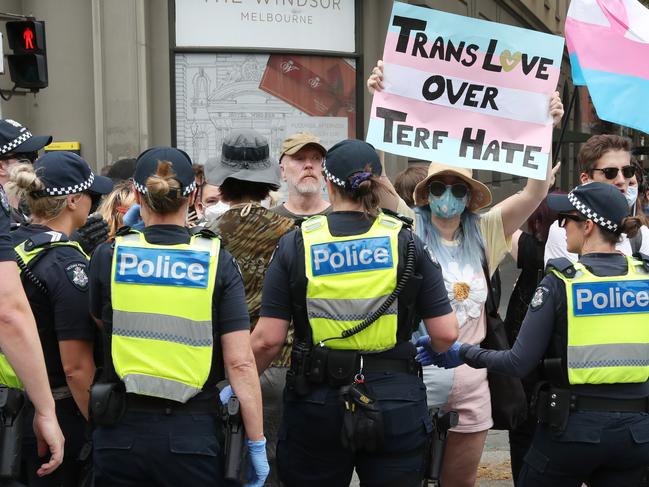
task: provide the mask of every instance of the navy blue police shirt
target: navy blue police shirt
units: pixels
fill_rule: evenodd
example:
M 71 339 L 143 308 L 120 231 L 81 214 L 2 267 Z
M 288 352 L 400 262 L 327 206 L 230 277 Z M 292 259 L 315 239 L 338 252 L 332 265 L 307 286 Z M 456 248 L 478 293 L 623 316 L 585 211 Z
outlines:
M 235 260 L 229 252 L 221 247 L 219 254 L 216 279 L 212 302 L 213 316 L 213 331 L 215 351 L 212 355 L 212 368 L 207 384 L 213 384 L 222 379 L 223 370 L 222 357 L 220 350 L 220 336 L 231 332 L 251 329 L 242 278 Z M 90 311 L 93 316 L 102 321 L 107 341 L 103 346 L 106 353 L 105 364 L 112 366 L 105 377 L 109 380 L 118 380 L 112 365 L 110 343 L 110 336 L 112 329 L 111 271 L 114 248 L 114 243 L 106 243 L 99 246 L 93 254 L 90 265 Z M 174 225 L 153 225 L 146 228 L 142 231 L 147 242 L 158 245 L 189 244 L 191 237 L 189 230 L 185 227 Z M 185 306 L 182 302 L 178 306 Z
M 517 338 L 511 350 L 503 351 L 486 350 L 473 345 L 463 344 L 460 354 L 468 365 L 475 368 L 484 368 L 508 375 L 524 377 L 537 367 L 551 346 L 555 330 L 565 330 L 567 326 L 567 302 L 564 282 L 550 272 L 540 283 L 523 322 Z M 636 398 L 649 396 L 649 382 L 628 384 L 576 385 L 570 387 L 578 394 L 616 398 Z M 586 266 L 589 271 L 598 276 L 617 276 L 627 274 L 628 264 L 625 256 L 617 253 L 591 253 L 580 257 L 579 262 Z M 560 346 L 568 346 L 564 341 Z
M 292 286 L 287 286 L 295 270 L 297 259 L 304 261 L 304 248 L 301 231 L 297 229 L 288 233 L 281 238 L 265 276 L 260 316 L 292 321 L 292 300 L 297 299 L 303 300 L 306 293 L 306 278 L 304 282 L 304 289 L 300 291 L 301 296 L 294 298 Z M 422 275 L 422 285 L 416 300 L 416 308 L 417 316 L 424 319 L 446 315 L 452 311 L 440 267 L 431 258 L 423 242 L 414 234 L 416 262 L 415 273 Z M 335 236 L 351 236 L 366 233 L 374 222 L 362 213 L 350 211 L 338 211 L 327 216 L 330 232 Z M 397 335 L 405 337 L 391 350 L 383 353 L 386 358 L 411 358 L 416 351 L 410 340 L 411 329 L 404 334 L 400 329 Z M 399 259 L 406 259 L 406 246 L 410 238 L 410 232 L 404 229 L 399 233 Z
M 11 221 L 10 217 L 11 211 L 8 200 L 2 186 L 0 186 L 0 262 L 9 261 L 14 261 L 14 252 L 12 242 L 10 235 Z
M 87 259 L 79 250 L 70 246 L 57 246 L 45 251 L 44 257 L 39 259 L 31 269 L 32 273 L 47 287 L 47 294 L 43 293 L 34 283 L 23 277 L 23 286 L 38 328 L 51 387 L 61 387 L 67 384 L 61 360 L 59 346 L 60 341 L 73 340 L 94 341 L 97 331 L 89 313 L 88 304 L 88 294 Z M 15 247 L 33 236 L 52 230 L 47 225 L 29 224 L 18 228 L 10 233 Z

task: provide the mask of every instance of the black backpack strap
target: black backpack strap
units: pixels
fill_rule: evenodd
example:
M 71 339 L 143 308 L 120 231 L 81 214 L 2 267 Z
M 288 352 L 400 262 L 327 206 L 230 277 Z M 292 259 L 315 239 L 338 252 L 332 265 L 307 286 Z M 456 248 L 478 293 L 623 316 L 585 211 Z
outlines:
M 547 262 L 546 267 L 546 273 L 547 273 L 554 269 L 561 273 L 565 276 L 569 278 L 573 278 L 576 274 L 576 270 L 573 262 L 569 259 L 565 257 L 558 257 L 560 258 L 551 259 Z
M 649 272 L 649 255 L 642 253 L 637 253 L 637 258 L 642 261 L 643 269 L 644 267 L 645 271 Z
M 640 232 L 639 230 L 634 237 L 630 238 L 629 239 L 632 251 L 632 255 L 636 256 L 640 254 L 640 248 L 642 247 L 642 243 L 643 239 L 641 230 Z

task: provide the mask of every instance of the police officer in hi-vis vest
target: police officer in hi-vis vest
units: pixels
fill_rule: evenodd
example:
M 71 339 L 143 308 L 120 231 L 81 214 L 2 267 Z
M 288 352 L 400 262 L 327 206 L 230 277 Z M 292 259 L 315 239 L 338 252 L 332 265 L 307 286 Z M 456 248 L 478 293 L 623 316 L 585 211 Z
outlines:
M 185 225 L 188 207 L 196 186 L 190 158 L 185 152 L 169 147 L 155 147 L 138 156 L 133 185 L 145 226 L 142 233 L 125 227 L 119 231 L 114 244 L 104 244 L 95 251 L 91 263 L 91 311 L 103 327 L 107 341 L 106 372 L 91 393 L 91 417 L 97 425 L 93 435 L 96 486 L 177 486 L 181 485 L 224 486 L 222 432 L 217 384 L 224 378 L 224 369 L 241 403 L 243 422 L 246 428 L 250 470 L 250 486 L 262 486 L 268 471 L 263 433 L 260 388 L 250 344 L 249 319 L 242 279 L 234 260 L 211 232 L 203 231 L 193 236 Z
M 66 453 L 63 465 L 55 474 L 45 478 L 39 478 L 36 473 L 40 461 L 35 437 L 26 434 L 23 443 L 23 460 L 26 476 L 24 480 L 29 486 L 77 486 L 82 472 L 78 456 L 86 440 L 86 434 L 89 396 L 88 391 L 95 374 L 94 347 L 97 329 L 89 313 L 88 283 L 87 268 L 89 259 L 78 243 L 69 240 L 69 236 L 86 222 L 90 209 L 101 197 L 112 190 L 112 180 L 94 174 L 86 161 L 74 153 L 62 151 L 47 153 L 33 163 L 14 166 L 7 188 L 25 200 L 31 212 L 31 223 L 21 226 L 11 233 L 24 288 L 38 326 L 51 388 L 56 404 L 57 416 L 66 440 Z M 31 413 L 26 418 L 26 433 L 31 422 Z
M 0 277 L 0 354 L 0 394 L 7 397 L 17 389 L 26 391 L 35 410 L 33 428 L 43 457 L 49 449 L 51 457 L 45 458 L 37 470 L 37 474 L 42 476 L 50 474 L 62 463 L 64 450 L 64 438 L 57 420 L 54 400 L 51 393 L 42 350 L 33 316 L 21 285 L 12 242 L 10 236 L 11 208 L 3 188 L 0 185 Z M 0 461 L 0 471 L 5 477 L 18 471 L 21 466 L 14 463 L 15 459 L 7 459 L 6 455 L 20 450 L 21 445 L 17 444 L 21 435 L 20 431 L 14 431 L 22 424 L 14 424 L 9 427 L 5 424 L 0 432 L 0 441 L 3 446 Z M 19 387 L 11 391 L 8 382 L 14 380 L 15 376 L 20 378 Z M 13 418 L 6 412 L 7 403 L 1 407 L 4 420 L 10 422 Z M 25 405 L 18 403 L 12 412 L 16 416 Z M 8 437 L 12 429 L 15 434 L 11 435 L 17 443 L 12 445 Z M 0 485 L 11 485 L 10 480 L 0 481 Z M 11 446 L 13 451 L 6 452 Z
M 428 437 L 432 428 L 426 405 L 426 391 L 414 358 L 415 348 L 409 340 L 421 317 L 431 334 L 435 350 L 444 351 L 458 336 L 457 322 L 450 306 L 439 266 L 431 260 L 421 241 L 413 233 L 408 222 L 378 209 L 379 197 L 384 188 L 379 179 L 383 169 L 373 146 L 358 140 L 345 140 L 333 146 L 326 154 L 323 169 L 333 213 L 309 218 L 301 223 L 301 227 L 282 237 L 265 278 L 260 319 L 252 335 L 253 349 L 260 373 L 268 366 L 284 344 L 289 324 L 293 320 L 295 332 L 284 400 L 284 408 L 277 449 L 277 459 L 280 479 L 286 487 L 336 487 L 349 485 L 354 468 L 365 486 L 394 485 L 412 487 L 421 485 Z
M 633 260 L 616 251 L 615 246 L 623 232 L 632 238 L 640 227 L 640 219 L 628 216 L 628 205 L 623 193 L 613 185 L 594 182 L 579 186 L 567 195 L 548 195 L 548 205 L 559 214 L 559 224 L 566 229 L 568 251 L 581 255 L 576 265 L 565 258 L 553 259 L 548 264 L 548 273 L 536 290 L 516 341 L 510 351 L 493 351 L 457 342 L 446 353 L 440 354 L 421 349 L 420 357 L 423 362 L 451 368 L 463 363 L 501 373 L 523 377 L 541 364 L 544 382 L 538 383 L 535 404 L 539 423 L 517 483 L 521 486 L 579 487 L 585 481 L 590 486 L 637 486 L 649 458 L 649 256 L 641 255 L 642 260 Z

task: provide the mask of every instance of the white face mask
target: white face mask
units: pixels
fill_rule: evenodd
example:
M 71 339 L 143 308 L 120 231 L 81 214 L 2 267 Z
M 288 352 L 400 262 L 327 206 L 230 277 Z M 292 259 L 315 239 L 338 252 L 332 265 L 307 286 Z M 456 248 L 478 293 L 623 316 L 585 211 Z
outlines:
M 230 205 L 221 201 L 218 202 L 204 209 L 204 217 L 206 221 L 211 222 L 219 217 L 228 210 L 230 209 Z
M 637 199 L 638 195 L 638 186 L 628 186 L 625 196 L 626 199 L 629 207 L 630 208 L 634 205 Z

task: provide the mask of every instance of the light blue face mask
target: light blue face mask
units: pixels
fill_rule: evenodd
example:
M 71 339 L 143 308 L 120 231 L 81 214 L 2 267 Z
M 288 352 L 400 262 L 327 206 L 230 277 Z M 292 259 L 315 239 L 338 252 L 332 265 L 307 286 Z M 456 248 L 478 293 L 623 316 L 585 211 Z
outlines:
M 436 197 L 429 193 L 429 206 L 433 214 L 438 217 L 447 219 L 459 216 L 464 210 L 470 196 L 470 192 L 462 198 L 457 198 L 451 194 L 451 187 L 447 187 L 444 193 L 440 197 Z

